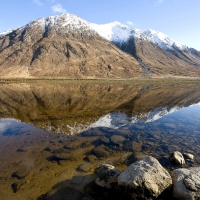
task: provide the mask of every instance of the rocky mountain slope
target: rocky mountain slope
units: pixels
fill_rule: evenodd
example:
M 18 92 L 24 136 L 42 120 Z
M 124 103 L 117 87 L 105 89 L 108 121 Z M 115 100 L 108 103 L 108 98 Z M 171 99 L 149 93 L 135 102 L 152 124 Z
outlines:
M 200 76 L 200 52 L 192 48 L 190 48 L 170 38 L 164 34 L 160 32 L 149 29 L 149 30 L 144 31 L 134 28 L 130 28 L 118 22 L 113 22 L 113 23 L 101 25 L 93 25 L 93 27 L 99 34 L 118 46 L 122 50 L 128 53 L 134 57 L 139 61 L 143 71 L 144 76 L 182 76 Z
M 149 29 L 144 31 L 126 26 L 116 21 L 112 23 L 100 25 L 90 23 L 72 14 L 61 14 L 61 15 L 44 18 L 31 22 L 25 26 L 13 31 L 8 31 L 0 34 L 0 77 L 52 77 L 79 78 L 117 78 L 150 77 L 200 77 L 200 52 L 194 48 L 190 48 L 177 42 L 160 32 Z
M 96 31 L 91 28 L 89 23 L 74 15 L 70 14 L 63 14 L 57 16 L 42 18 L 32 22 L 0 38 L 0 77 L 52 77 L 79 78 L 124 78 L 139 77 L 142 72 L 140 65 L 136 59 L 125 53 L 120 50 L 114 45 L 100 36 Z

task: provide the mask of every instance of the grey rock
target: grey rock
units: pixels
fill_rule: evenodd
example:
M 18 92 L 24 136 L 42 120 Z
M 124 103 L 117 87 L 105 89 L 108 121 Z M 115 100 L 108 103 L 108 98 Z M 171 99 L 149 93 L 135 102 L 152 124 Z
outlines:
M 174 151 L 170 156 L 170 158 L 169 158 L 172 163 L 176 164 L 181 165 L 185 164 L 185 161 L 183 155 L 178 151 Z
M 194 155 L 189 153 L 183 153 L 183 156 L 188 159 L 193 160 L 194 159 Z
M 124 188 L 124 192 L 125 191 L 129 188 L 129 192 L 132 193 L 132 196 L 137 199 L 136 195 L 139 191 L 139 195 L 143 196 L 147 199 L 153 199 L 157 197 L 166 189 L 172 184 L 172 180 L 171 177 L 167 171 L 160 164 L 155 158 L 151 157 L 147 157 L 142 160 L 134 163 L 130 165 L 127 169 L 120 174 L 118 178 L 118 185 Z M 147 191 L 146 193 L 144 192 Z
M 119 176 L 120 172 L 118 169 L 111 165 L 105 164 L 101 164 L 99 168 L 98 175 L 98 177 L 95 182 L 96 184 L 102 187 L 109 188 L 111 188 L 114 183 L 117 183 L 117 177 Z
M 173 186 L 173 196 L 178 199 L 185 200 L 195 200 L 200 199 L 200 167 L 190 167 L 192 168 L 184 169 L 177 169 L 172 172 Z
M 111 142 L 115 143 L 113 144 L 118 144 L 119 145 L 123 143 L 126 139 L 122 136 L 117 135 L 113 135 L 112 137 L 111 135 Z

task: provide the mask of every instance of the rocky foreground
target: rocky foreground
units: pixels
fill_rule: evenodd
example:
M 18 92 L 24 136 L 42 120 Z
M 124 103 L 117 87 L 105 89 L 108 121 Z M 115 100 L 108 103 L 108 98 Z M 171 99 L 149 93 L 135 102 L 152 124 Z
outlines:
M 186 200 L 191 200 L 200 199 L 200 167 L 193 167 L 186 169 L 184 168 L 172 170 L 171 176 L 166 169 L 164 169 L 158 161 L 158 160 L 150 156 L 132 164 L 126 169 L 122 173 L 118 169 L 111 165 L 105 164 L 100 165 L 98 172 L 98 177 L 95 182 L 98 186 L 111 190 L 115 190 L 123 195 L 128 199 L 154 199 L 158 198 L 163 195 L 164 200 L 164 196 L 172 194 L 175 199 Z M 179 164 L 179 165 L 184 164 L 184 158 L 180 152 L 175 152 L 170 156 L 170 160 L 174 163 Z M 185 155 L 187 159 L 194 159 L 190 153 L 188 158 L 188 154 Z
M 139 161 L 133 163 L 121 172 L 114 166 L 107 164 L 102 164 L 96 169 L 97 177 L 94 181 L 86 185 L 82 195 L 79 191 L 73 190 L 68 191 L 67 188 L 62 188 L 58 190 L 53 189 L 40 197 L 38 200 L 43 200 L 60 199 L 62 196 L 62 199 L 85 200 L 103 199 L 116 200 L 155 200 L 153 199 L 162 200 L 174 199 L 181 200 L 196 200 L 200 199 L 200 167 L 181 168 L 185 162 L 185 159 L 189 159 L 192 163 L 194 158 L 192 154 L 187 153 L 182 155 L 180 152 L 176 151 L 170 155 L 169 159 L 174 165 L 177 169 L 169 172 L 163 167 L 161 165 L 157 159 L 151 156 L 145 158 Z M 87 166 L 80 165 L 79 170 L 88 171 Z

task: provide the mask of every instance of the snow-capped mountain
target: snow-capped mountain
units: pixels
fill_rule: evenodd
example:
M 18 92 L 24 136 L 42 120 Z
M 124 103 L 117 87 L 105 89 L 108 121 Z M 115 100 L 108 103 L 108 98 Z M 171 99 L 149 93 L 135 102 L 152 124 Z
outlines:
M 83 32 L 87 32 L 87 35 L 96 35 L 96 32 L 91 28 L 90 23 L 82 19 L 75 15 L 66 13 L 68 14 L 63 14 L 54 16 L 50 16 L 45 18 L 41 18 L 35 21 L 31 22 L 25 26 L 20 28 L 25 30 L 29 29 L 35 26 L 38 26 L 42 28 L 45 34 L 45 32 L 47 33 L 52 27 L 55 28 L 55 31 L 61 31 L 61 29 L 65 29 L 66 33 L 69 31 L 78 31 L 83 34 Z
M 104 78 L 108 77 L 117 78 L 150 77 L 156 77 L 163 76 L 168 77 L 181 76 L 191 76 L 193 77 L 200 76 L 200 52 L 179 43 L 160 32 L 152 30 L 142 31 L 135 28 L 131 28 L 116 21 L 112 23 L 100 25 L 88 22 L 73 14 L 63 14 L 39 19 L 33 21 L 22 27 L 12 31 L 5 32 L 0 34 L 0 76 L 13 77 L 31 77 L 46 76 L 50 77 L 55 76 L 73 78 Z
M 136 28 L 131 28 L 116 21 L 115 22 L 106 24 L 99 25 L 97 24 L 91 24 L 91 27 L 96 31 L 103 37 L 107 39 L 112 42 L 115 42 L 119 43 L 128 41 L 129 37 L 142 38 L 152 42 L 162 48 L 166 50 L 174 49 L 183 50 L 189 47 L 180 43 L 172 39 L 166 35 L 158 31 L 157 31 L 150 29 L 143 31 Z
M 125 42 L 131 37 L 144 38 L 156 44 L 162 48 L 168 50 L 175 48 L 179 50 L 182 50 L 188 47 L 172 39 L 166 35 L 158 31 L 157 31 L 150 29 L 143 31 L 140 30 L 135 28 L 131 28 L 117 21 L 110 23 L 104 24 L 100 24 L 90 23 L 79 17 L 75 15 L 67 13 L 68 14 L 63 14 L 54 16 L 50 16 L 45 18 L 41 18 L 26 25 L 20 28 L 21 29 L 25 30 L 30 28 L 34 26 L 40 26 L 46 31 L 55 25 L 56 29 L 57 29 L 65 27 L 72 30 L 80 30 L 80 33 L 83 29 L 86 31 L 91 34 L 92 30 L 97 33 L 104 38 L 112 42 L 119 42 L 117 43 Z M 7 30 L 9 31 L 0 32 L 0 37 L 1 37 L 8 34 L 12 32 L 14 30 Z
M 104 78 L 108 77 L 117 78 L 122 78 L 140 77 L 142 70 L 138 62 L 133 58 L 117 48 L 117 47 L 101 36 L 92 28 L 92 24 L 72 14 L 62 14 L 60 15 L 43 18 L 33 21 L 22 27 L 17 29 L 6 35 L 0 38 L 0 77 L 54 77 L 77 78 Z M 111 65 L 114 64 L 114 69 Z M 127 67 L 129 71 L 126 70 Z
M 174 48 L 178 50 L 183 50 L 189 47 L 187 47 L 187 46 L 180 43 L 172 39 L 166 35 L 160 32 L 150 29 L 143 32 L 143 33 L 148 39 L 149 40 L 164 49 L 169 50 Z

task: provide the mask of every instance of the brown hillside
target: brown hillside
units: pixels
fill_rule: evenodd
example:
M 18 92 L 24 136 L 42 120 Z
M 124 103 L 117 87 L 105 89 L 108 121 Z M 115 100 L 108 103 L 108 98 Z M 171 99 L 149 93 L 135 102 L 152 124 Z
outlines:
M 98 35 L 96 32 L 88 27 L 86 22 L 75 16 L 66 14 L 67 15 L 60 15 L 59 19 L 57 19 L 56 25 L 52 23 L 51 18 L 42 19 L 32 22 L 24 27 L 16 30 L 5 36 L 0 39 L 0 77 L 54 77 L 77 78 L 123 78 L 140 77 L 142 70 L 136 59 L 128 55 L 120 50 L 112 44 Z M 71 17 L 76 18 L 79 27 L 72 24 L 65 25 L 65 22 Z

